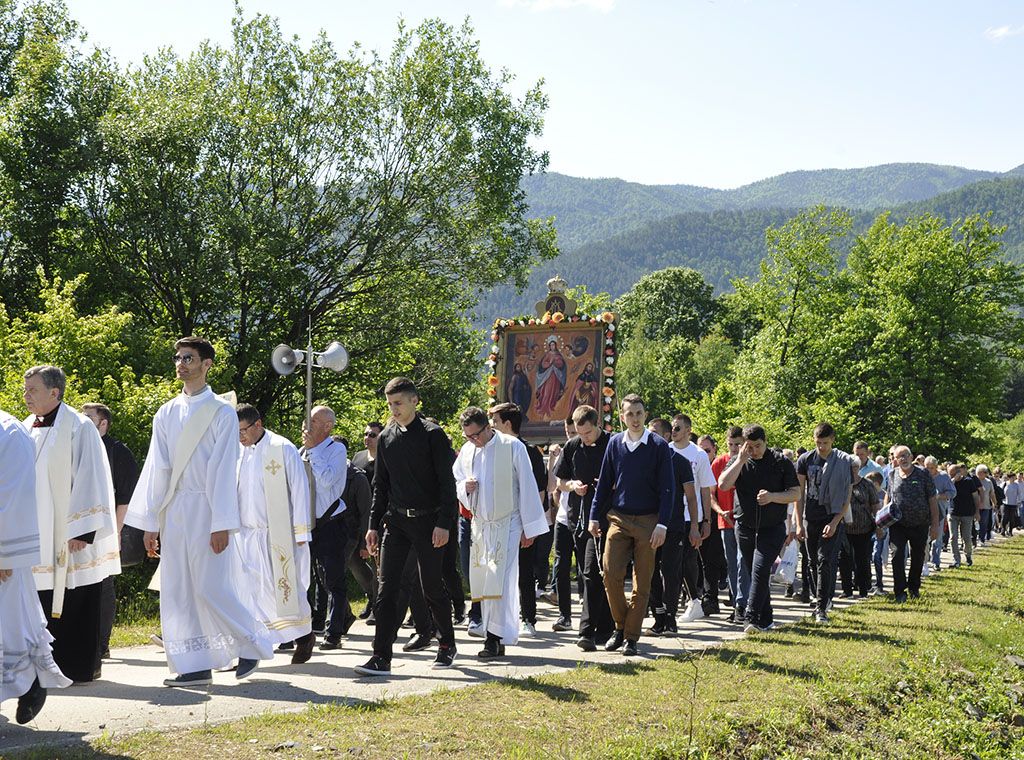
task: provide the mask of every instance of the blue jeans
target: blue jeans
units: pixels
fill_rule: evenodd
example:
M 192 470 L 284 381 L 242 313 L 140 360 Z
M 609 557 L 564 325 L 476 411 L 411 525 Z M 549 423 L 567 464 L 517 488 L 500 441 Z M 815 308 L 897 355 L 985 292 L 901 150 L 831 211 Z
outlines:
M 770 626 L 773 622 L 773 613 L 770 590 L 770 580 L 773 563 L 778 557 L 787 535 L 787 527 L 785 521 L 776 525 L 756 527 L 737 523 L 736 535 L 745 566 L 750 574 L 750 586 L 746 617 L 749 622 L 763 628 Z
M 934 566 L 939 567 L 940 565 L 941 553 L 943 545 L 943 530 L 940 530 L 939 537 L 933 542 L 931 552 L 931 561 Z M 949 508 L 948 503 L 940 503 L 938 504 L 940 516 L 940 528 L 944 528 L 946 523 Z
M 875 587 L 879 589 L 884 589 L 883 578 L 883 571 L 889 548 L 889 536 L 887 528 L 880 540 L 876 533 L 874 536 L 874 546 L 872 558 L 875 572 Z
M 458 539 L 459 545 L 460 561 L 463 577 L 468 583 L 472 541 L 471 534 L 471 520 L 460 515 L 459 518 L 459 528 Z M 481 610 L 479 602 L 473 602 L 470 608 L 469 617 L 472 622 L 479 622 L 481 619 Z
M 993 510 L 990 508 L 980 510 L 980 517 L 978 537 L 978 542 L 987 542 L 991 540 L 993 519 Z
M 743 561 L 736 537 L 735 528 L 722 528 L 721 533 L 723 547 L 726 557 L 728 581 L 730 590 L 733 596 L 735 609 L 745 611 L 750 587 L 750 577 L 748 569 Z

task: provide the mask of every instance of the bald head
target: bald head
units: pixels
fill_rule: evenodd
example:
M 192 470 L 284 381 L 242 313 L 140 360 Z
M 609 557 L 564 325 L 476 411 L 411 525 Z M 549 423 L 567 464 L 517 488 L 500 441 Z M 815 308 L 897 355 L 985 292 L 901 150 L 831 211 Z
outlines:
M 309 450 L 319 445 L 330 436 L 336 423 L 336 415 L 330 407 L 324 406 L 315 406 L 311 411 L 311 417 L 308 427 L 304 424 L 303 431 L 303 445 Z

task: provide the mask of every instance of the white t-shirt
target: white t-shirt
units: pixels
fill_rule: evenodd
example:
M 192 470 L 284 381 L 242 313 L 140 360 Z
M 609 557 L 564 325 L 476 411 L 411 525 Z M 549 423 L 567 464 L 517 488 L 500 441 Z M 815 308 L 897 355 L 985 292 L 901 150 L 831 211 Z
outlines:
M 704 516 L 701 493 L 701 488 L 713 488 L 716 484 L 716 480 L 711 469 L 710 460 L 706 452 L 691 441 L 686 447 L 681 448 L 671 441 L 669 444 L 673 451 L 687 458 L 691 465 L 694 475 L 694 484 L 697 500 L 697 518 L 700 522 Z

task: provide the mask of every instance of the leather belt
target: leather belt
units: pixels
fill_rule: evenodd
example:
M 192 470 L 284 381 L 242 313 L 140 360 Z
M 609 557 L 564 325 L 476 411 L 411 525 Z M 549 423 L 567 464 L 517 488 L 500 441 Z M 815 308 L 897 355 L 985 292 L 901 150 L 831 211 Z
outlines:
M 436 514 L 439 510 L 437 508 L 429 509 L 404 509 L 392 507 L 391 511 L 399 515 L 409 518 L 413 518 Z

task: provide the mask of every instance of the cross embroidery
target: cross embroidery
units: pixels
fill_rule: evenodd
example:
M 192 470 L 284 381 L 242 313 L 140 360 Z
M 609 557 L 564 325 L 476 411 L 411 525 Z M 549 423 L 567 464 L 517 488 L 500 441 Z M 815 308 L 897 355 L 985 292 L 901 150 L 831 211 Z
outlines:
M 272 476 L 276 476 L 277 472 L 282 468 L 280 464 L 275 460 L 271 460 L 269 464 L 264 467 Z

